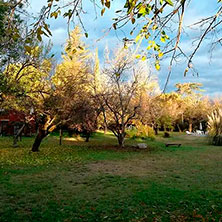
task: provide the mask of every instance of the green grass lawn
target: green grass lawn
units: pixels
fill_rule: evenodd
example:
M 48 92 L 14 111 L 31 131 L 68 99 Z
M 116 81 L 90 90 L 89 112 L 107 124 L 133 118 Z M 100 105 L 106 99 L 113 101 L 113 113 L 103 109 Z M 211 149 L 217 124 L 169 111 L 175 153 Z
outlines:
M 156 141 L 146 141 L 149 148 L 145 150 L 137 150 L 130 148 L 118 151 L 116 140 L 111 134 L 96 133 L 88 144 L 82 141 L 75 141 L 71 138 L 64 138 L 62 147 L 58 145 L 58 137 L 53 135 L 45 139 L 41 145 L 39 153 L 31 153 L 30 149 L 34 138 L 24 138 L 20 143 L 20 148 L 11 148 L 12 138 L 6 137 L 0 138 L 0 221 L 42 221 L 46 222 L 51 221 L 139 221 L 222 221 L 222 147 L 209 146 L 206 138 L 174 133 L 172 137 L 167 139 L 159 136 Z M 164 143 L 182 143 L 181 148 L 173 147 L 165 147 Z M 127 147 L 138 141 L 126 140 Z

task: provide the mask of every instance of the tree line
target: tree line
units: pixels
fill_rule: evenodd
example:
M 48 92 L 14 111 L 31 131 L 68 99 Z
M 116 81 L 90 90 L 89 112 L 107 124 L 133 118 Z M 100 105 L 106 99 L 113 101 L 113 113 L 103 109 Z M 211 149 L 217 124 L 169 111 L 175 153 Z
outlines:
M 111 130 L 116 137 L 120 147 L 124 147 L 124 142 L 129 126 L 139 127 L 139 125 L 148 126 L 157 134 L 159 129 L 167 131 L 175 130 L 180 131 L 197 129 L 201 122 L 206 130 L 208 117 L 212 110 L 222 107 L 221 102 L 211 100 L 201 94 L 201 84 L 197 83 L 178 83 L 174 91 L 170 93 L 160 93 L 157 77 L 152 72 L 146 60 L 139 60 L 134 50 L 130 48 L 117 47 L 111 51 L 107 48 L 104 53 L 104 63 L 99 62 L 98 50 L 91 52 L 82 40 L 83 35 L 80 28 L 76 27 L 71 33 L 69 38 L 66 43 L 61 64 L 56 64 L 54 59 L 50 53 L 51 45 L 44 45 L 33 38 L 32 47 L 31 51 L 27 52 L 24 48 L 24 42 L 15 42 L 16 51 L 19 55 L 9 52 L 10 60 L 2 66 L 1 79 L 1 108 L 21 111 L 26 114 L 27 118 L 23 126 L 29 122 L 34 114 L 38 127 L 38 131 L 32 147 L 33 152 L 38 151 L 41 143 L 44 138 L 56 129 L 64 127 L 84 133 L 88 142 L 91 133 L 99 128 Z M 14 138 L 14 143 L 16 143 L 19 135 L 22 131 L 22 127 Z

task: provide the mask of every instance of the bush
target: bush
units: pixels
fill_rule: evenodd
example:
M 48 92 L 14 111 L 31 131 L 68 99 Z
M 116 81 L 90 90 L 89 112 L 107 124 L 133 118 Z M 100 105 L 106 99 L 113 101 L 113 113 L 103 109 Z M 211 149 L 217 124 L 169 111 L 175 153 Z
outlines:
M 155 138 L 155 133 L 154 131 L 150 126 L 144 125 L 141 124 L 138 128 L 138 131 L 137 136 L 142 138 L 145 139 L 150 138 L 152 140 L 156 139 Z
M 210 140 L 213 145 L 217 145 L 218 146 L 222 145 L 222 110 L 220 109 L 213 111 L 208 117 L 208 133 Z
M 137 136 L 137 129 L 134 127 L 131 129 L 126 130 L 126 137 L 133 139 L 135 139 Z
M 153 129 L 149 126 L 141 124 L 137 124 L 137 126 L 132 128 L 131 130 L 126 130 L 126 133 L 127 137 L 132 138 L 130 139 L 140 138 L 145 139 L 149 139 L 154 140 L 155 138 L 155 133 Z

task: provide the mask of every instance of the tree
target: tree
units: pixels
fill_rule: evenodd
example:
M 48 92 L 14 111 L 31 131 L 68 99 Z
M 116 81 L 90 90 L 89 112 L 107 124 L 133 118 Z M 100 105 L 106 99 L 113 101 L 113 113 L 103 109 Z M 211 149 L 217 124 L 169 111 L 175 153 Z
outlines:
M 167 128 L 168 129 L 173 130 L 175 127 L 177 119 L 181 118 L 180 117 L 183 112 L 182 106 L 183 102 L 182 101 L 181 96 L 174 92 L 170 93 L 167 93 L 160 95 L 160 105 L 162 109 L 161 111 L 161 115 L 159 118 L 159 123 L 163 128 L 165 132 Z
M 97 128 L 97 119 L 99 114 L 98 109 L 99 105 L 94 103 L 93 99 L 92 99 L 90 94 L 84 94 L 75 105 L 73 108 L 72 112 L 72 116 L 69 121 L 65 122 L 67 123 L 69 129 L 71 129 L 76 132 L 79 133 L 83 134 L 86 138 L 85 142 L 89 142 L 89 139 L 91 135 Z
M 2 74 L 2 78 L 4 79 L 4 84 L 1 88 L 1 108 L 6 109 L 15 110 L 23 113 L 26 117 L 22 126 L 14 136 L 13 145 L 17 146 L 18 137 L 20 136 L 26 124 L 30 122 L 32 118 L 30 115 L 30 110 L 36 108 L 41 100 L 40 94 L 45 93 L 48 80 L 47 81 L 51 67 L 52 62 L 50 57 L 44 52 L 49 50 L 41 46 L 36 45 L 36 47 L 32 49 L 30 53 L 23 56 L 15 63 L 10 63 L 5 69 Z
M 0 99 L 1 97 L 0 105 L 3 106 L 4 98 L 8 97 L 19 98 L 22 100 L 21 96 L 22 98 L 27 93 L 28 87 L 32 90 L 34 84 L 36 84 L 32 82 L 37 80 L 39 76 L 36 70 L 40 67 L 43 69 L 42 62 L 50 59 L 49 54 L 51 45 L 49 42 L 48 46 L 44 46 L 43 43 L 37 41 L 36 36 L 29 33 L 27 25 L 21 18 L 21 13 L 27 13 L 24 9 L 24 1 L 17 1 L 13 0 L 9 1 L 4 1 L 0 0 L 0 10 L 2 13 L 0 17 Z M 33 74 L 31 74 L 35 72 L 38 77 L 35 78 Z M 39 70 L 41 74 L 43 70 Z
M 101 92 L 101 97 L 103 100 L 110 117 L 110 120 L 108 124 L 109 129 L 112 131 L 117 138 L 120 147 L 124 147 L 125 132 L 127 125 L 138 115 L 141 102 L 141 96 L 145 89 L 149 80 L 149 71 L 146 66 L 146 62 L 141 62 L 144 64 L 137 65 L 135 59 L 135 55 L 131 53 L 130 49 L 118 49 L 114 54 L 114 59 L 107 64 L 105 64 L 105 68 L 103 70 L 107 82 L 106 89 L 102 94 Z
M 108 126 L 107 119 L 107 115 L 104 102 L 100 95 L 103 93 L 106 88 L 106 78 L 104 74 L 100 71 L 100 63 L 98 54 L 98 50 L 97 48 L 94 57 L 94 69 L 92 73 L 92 79 L 89 84 L 89 85 L 91 89 L 91 94 L 92 98 L 94 101 L 94 106 L 97 106 L 97 122 L 98 126 L 103 128 L 105 134 L 107 131 Z
M 193 123 L 194 125 L 195 123 L 198 128 L 201 121 L 205 122 L 207 120 L 207 116 L 209 111 L 209 103 L 208 99 L 203 97 L 200 92 L 202 91 L 200 87 L 203 85 L 199 83 L 186 83 L 182 84 L 176 84 L 177 91 L 175 92 L 182 97 L 182 117 L 183 121 L 187 121 L 189 126 L 188 128 L 191 133 L 193 130 Z
M 76 27 L 71 34 L 69 39 L 65 47 L 65 54 L 63 57 L 63 62 L 57 66 L 55 74 L 50 78 L 50 87 L 47 93 L 43 95 L 43 101 L 38 108 L 39 120 L 38 132 L 34 143 L 32 147 L 32 151 L 34 152 L 38 151 L 42 140 L 55 129 L 59 126 L 63 125 L 68 122 L 75 124 L 79 124 L 79 122 L 73 122 L 77 120 L 76 116 L 81 114 L 77 113 L 78 107 L 82 107 L 81 99 L 85 97 L 81 96 L 89 92 L 89 84 L 91 73 L 91 69 L 89 61 L 89 53 L 84 44 L 81 40 L 81 33 L 80 28 Z
M 23 56 L 23 53 L 20 52 L 24 51 L 24 44 L 25 42 L 31 44 L 33 43 L 32 39 L 35 39 L 33 35 L 28 37 L 27 31 L 27 27 L 24 21 L 22 20 L 20 15 L 23 13 L 26 14 L 26 10 L 25 12 L 24 7 L 23 1 L 18 1 L 20 2 L 14 1 L 16 0 L 6 1 L 0 0 L 0 67 L 0 75 L 3 70 L 4 70 L 5 66 L 5 65 L 9 65 L 9 63 L 14 63 L 19 60 L 20 56 Z M 13 5 L 15 7 L 10 7 Z
M 156 76 L 149 73 L 149 80 L 147 81 L 147 85 L 145 86 L 143 91 L 140 95 L 140 105 L 139 112 L 137 117 L 140 123 L 151 126 L 155 132 L 156 136 L 158 133 L 158 120 L 160 117 L 162 112 L 162 108 L 163 108 L 160 102 L 160 97 L 161 93 L 160 90 Z M 146 70 L 150 69 L 148 67 L 144 67 L 145 71 Z
M 162 105 L 162 104 L 160 100 L 160 95 L 158 94 L 156 95 L 149 96 L 151 95 L 145 95 L 145 97 L 142 101 L 141 108 L 139 116 L 140 120 L 144 125 L 148 125 L 152 126 L 153 130 L 155 131 L 155 135 L 158 135 L 159 121 L 159 120 L 162 115 L 162 110 L 163 112 Z

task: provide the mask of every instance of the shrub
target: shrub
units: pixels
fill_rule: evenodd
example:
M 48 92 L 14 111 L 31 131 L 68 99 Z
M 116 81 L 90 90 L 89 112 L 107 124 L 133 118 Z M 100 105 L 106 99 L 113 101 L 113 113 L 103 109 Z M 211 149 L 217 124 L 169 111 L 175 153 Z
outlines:
M 126 130 L 126 137 L 133 139 L 135 139 L 137 136 L 137 129 L 134 127 L 131 129 Z
M 222 145 L 222 110 L 220 109 L 216 110 L 215 110 L 209 115 L 208 116 L 208 134 L 212 144 L 215 145 L 219 146 Z
M 136 138 L 149 139 L 154 140 L 155 138 L 155 133 L 154 131 L 150 126 L 141 124 L 140 122 L 136 127 L 134 127 L 130 130 L 126 130 L 127 137 L 134 139 Z
M 145 139 L 150 138 L 152 140 L 156 139 L 155 138 L 155 134 L 154 131 L 150 126 L 144 125 L 141 124 L 138 128 L 137 136 Z

